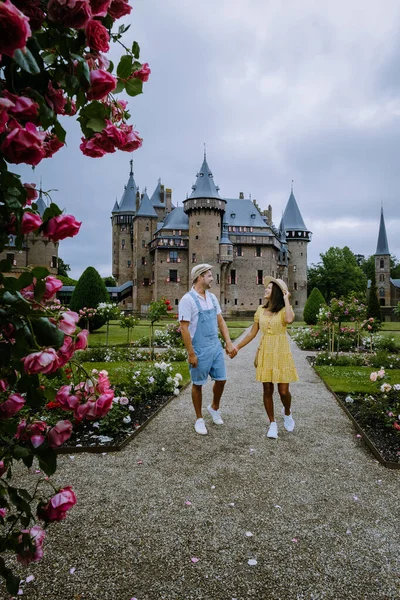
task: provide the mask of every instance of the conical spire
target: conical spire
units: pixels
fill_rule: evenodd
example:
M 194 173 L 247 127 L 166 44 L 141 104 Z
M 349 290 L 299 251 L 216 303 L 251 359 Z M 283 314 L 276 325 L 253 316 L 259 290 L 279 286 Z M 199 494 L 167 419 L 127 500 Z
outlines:
M 148 196 L 146 189 L 145 189 L 143 194 L 139 208 L 136 216 L 156 217 L 157 219 L 157 214 Z
M 308 231 L 302 217 L 293 192 L 293 184 L 289 198 L 284 212 L 282 218 L 279 229 L 285 229 L 285 231 L 291 230 L 304 231 Z
M 192 187 L 193 192 L 190 196 L 190 199 L 195 198 L 210 198 L 221 199 L 218 193 L 219 189 L 215 184 L 212 173 L 207 163 L 206 154 L 204 149 L 204 158 L 203 163 L 199 172 L 197 175 L 196 183 Z
M 134 179 L 133 166 L 133 160 L 130 160 L 130 175 L 126 186 L 120 202 L 118 212 L 135 212 L 136 203 L 135 203 L 136 193 L 138 189 Z
M 378 238 L 376 251 L 375 255 L 390 255 L 387 237 L 385 224 L 383 211 L 383 207 L 381 207 L 381 211 L 380 224 Z
M 113 213 L 119 212 L 119 206 L 117 200 L 118 199 L 116 199 L 112 212 Z
M 47 207 L 47 203 L 45 201 L 43 197 L 42 188 L 40 187 L 38 200 L 37 198 L 36 202 L 37 206 L 38 213 L 39 211 L 40 216 L 44 216 L 43 215 Z

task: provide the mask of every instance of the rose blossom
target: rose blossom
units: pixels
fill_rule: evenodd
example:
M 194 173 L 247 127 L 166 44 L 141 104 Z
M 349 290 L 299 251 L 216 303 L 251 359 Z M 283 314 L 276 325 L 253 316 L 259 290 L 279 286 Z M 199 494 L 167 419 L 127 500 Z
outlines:
M 124 143 L 117 148 L 123 151 L 132 152 L 142 146 L 142 139 L 139 135 L 137 131 L 134 131 L 132 125 L 127 125 L 123 123 L 120 127 L 121 131 L 125 134 L 125 139 Z
M 373 372 L 370 374 L 370 378 L 371 382 L 375 382 L 376 381 L 378 376 L 377 372 Z
M 26 566 L 32 562 L 38 562 L 43 556 L 43 551 L 42 546 L 46 533 L 40 526 L 36 525 L 29 530 L 27 529 L 21 531 L 21 534 L 29 534 L 31 539 L 29 544 L 23 541 L 23 535 L 20 535 L 18 539 L 17 552 L 17 560 Z
M 68 420 L 62 420 L 57 423 L 53 428 L 51 428 L 48 434 L 48 443 L 50 448 L 54 448 L 61 445 L 70 438 L 72 431 L 72 423 Z
M 61 405 L 60 408 L 64 410 L 75 410 L 79 403 L 79 398 L 75 395 L 71 394 L 72 386 L 64 385 L 58 391 L 56 395 L 55 400 L 57 402 Z
M 13 0 L 13 4 L 15 4 L 29 19 L 29 24 L 33 32 L 40 28 L 43 22 L 45 17 L 44 13 L 41 9 L 41 0 Z
M 89 139 L 82 137 L 82 143 L 80 144 L 80 148 L 83 154 L 88 157 L 97 158 L 103 157 L 106 153 L 106 151 L 98 146 L 98 138 L 95 136 Z
M 50 0 L 48 4 L 48 18 L 53 21 L 66 27 L 77 29 L 84 29 L 91 17 L 91 10 L 89 0 Z
M 380 378 L 384 378 L 385 376 L 385 371 L 382 367 L 377 373 L 377 376 Z
M 111 0 L 90 0 L 91 12 L 92 10 L 92 16 L 105 17 L 107 14 L 108 9 L 111 3 Z
M 113 402 L 114 394 L 114 390 L 108 390 L 98 398 L 94 401 L 89 400 L 87 403 L 78 407 L 75 414 L 78 419 L 82 419 L 86 417 L 88 419 L 93 420 L 104 417 L 108 413 L 111 408 Z
M 6 98 L 0 98 L 0 135 L 4 130 L 9 118 L 9 109 L 15 104 Z
M 7 513 L 7 509 L 5 508 L 0 508 L 0 517 L 2 517 L 4 519 Z
M 46 133 L 46 136 L 43 145 L 44 151 L 45 153 L 44 158 L 49 158 L 53 156 L 56 152 L 65 145 L 63 141 L 62 143 L 55 134 Z
M 31 30 L 29 24 L 29 19 L 13 4 L 9 0 L 5 0 L 5 2 L 0 2 L 0 55 L 5 54 L 12 58 L 16 49 L 24 49 L 26 45 L 27 40 L 31 35 Z
M 394 421 L 393 426 L 396 430 L 400 431 L 400 424 L 397 422 L 395 422 Z
M 20 232 L 24 235 L 33 231 L 39 228 L 42 224 L 42 220 L 40 215 L 26 211 L 23 214 L 21 224 Z
M 50 219 L 45 223 L 43 231 L 44 236 L 55 242 L 69 237 L 73 237 L 78 234 L 81 224 L 71 215 L 59 215 Z
M 109 52 L 109 35 L 106 28 L 98 20 L 92 19 L 87 23 L 86 30 L 87 45 L 93 50 L 105 52 Z
M 3 141 L 0 147 L 0 150 L 4 155 L 7 161 L 15 164 L 26 163 L 35 167 L 45 156 L 45 151 L 43 147 L 43 142 L 46 136 L 45 132 L 40 132 L 33 123 L 27 122 L 24 128 L 18 124 L 7 136 Z
M 23 96 L 19 96 L 12 94 L 6 90 L 2 95 L 12 102 L 14 106 L 10 108 L 8 112 L 19 120 L 26 120 L 36 122 L 38 114 L 39 109 L 39 105 L 34 101 L 30 98 Z
M 60 491 L 50 499 L 46 506 L 40 506 L 38 509 L 38 517 L 46 522 L 60 521 L 65 519 L 67 511 L 71 509 L 76 503 L 76 496 L 71 487 L 69 486 L 58 490 Z
M 66 335 L 65 335 L 63 344 L 57 352 L 58 359 L 58 363 L 57 368 L 62 367 L 70 361 L 75 351 L 75 347 L 72 338 Z
M 3 379 L 1 379 L 0 382 L 0 392 L 2 392 L 6 390 L 8 386 L 7 380 Z
M 48 81 L 48 88 L 47 92 L 45 96 L 46 100 L 49 105 L 54 111 L 56 114 L 63 115 L 65 114 L 65 106 L 68 100 L 64 96 L 62 89 L 55 89 L 51 81 Z
M 0 477 L 7 471 L 7 467 L 2 459 L 1 461 L 0 459 Z
M 30 184 L 26 183 L 25 183 L 23 184 L 25 188 L 27 193 L 27 197 L 26 204 L 30 204 L 38 198 L 38 191 L 34 188 L 36 188 L 36 184 L 32 183 Z
M 110 73 L 101 69 L 97 69 L 90 72 L 90 87 L 87 93 L 87 100 L 98 100 L 102 99 L 110 93 L 116 88 L 117 82 L 116 78 Z
M 68 310 L 68 311 L 61 313 L 61 317 L 58 323 L 58 328 L 66 334 L 70 335 L 74 333 L 76 329 L 76 324 L 80 318 L 76 312 Z
M 26 372 L 30 374 L 43 373 L 49 373 L 57 369 L 58 361 L 58 357 L 56 351 L 52 348 L 46 348 L 38 352 L 32 353 L 25 357 L 21 359 L 24 364 L 24 368 Z
M 44 442 L 46 438 L 45 434 L 47 429 L 47 425 L 45 421 L 37 421 L 29 425 L 26 424 L 26 420 L 22 420 L 19 424 L 14 438 L 22 440 L 30 441 L 33 447 L 36 448 L 40 446 Z
M 0 404 L 0 420 L 8 419 L 13 416 L 22 409 L 25 404 L 26 400 L 18 393 L 14 393 L 9 396 L 5 401 Z
M 390 391 L 392 388 L 392 386 L 390 384 L 386 383 L 384 383 L 380 388 L 381 391 L 385 393 Z
M 85 350 L 88 344 L 88 339 L 89 331 L 87 330 L 82 330 L 82 331 L 78 333 L 76 340 L 75 346 L 75 350 Z
M 134 78 L 137 78 L 144 82 L 147 82 L 151 73 L 151 71 L 148 63 L 143 63 L 143 64 L 140 69 L 134 72 L 133 75 Z
M 113 0 L 109 8 L 108 13 L 113 19 L 118 19 L 130 13 L 133 8 L 129 5 L 128 0 Z
M 45 278 L 45 290 L 43 295 L 43 299 L 48 300 L 52 299 L 57 292 L 61 289 L 63 285 L 62 281 L 53 276 L 50 275 Z

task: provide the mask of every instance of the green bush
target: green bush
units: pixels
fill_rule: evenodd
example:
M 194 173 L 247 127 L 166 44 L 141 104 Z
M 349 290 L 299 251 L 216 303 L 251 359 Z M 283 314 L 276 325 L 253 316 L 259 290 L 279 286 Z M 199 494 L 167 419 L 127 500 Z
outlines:
M 317 324 L 319 312 L 321 306 L 326 305 L 326 301 L 318 288 L 313 288 L 306 302 L 303 313 L 304 317 L 304 321 L 309 325 L 313 325 Z
M 88 267 L 81 276 L 76 286 L 71 298 L 70 309 L 77 312 L 84 308 L 91 308 L 96 309 L 99 304 L 104 302 L 109 304 L 110 300 L 103 280 L 97 270 L 92 267 Z M 89 323 L 89 328 L 91 332 L 103 326 L 106 321 L 104 317 L 96 314 Z M 81 321 L 77 324 L 82 328 L 86 326 L 86 322 Z

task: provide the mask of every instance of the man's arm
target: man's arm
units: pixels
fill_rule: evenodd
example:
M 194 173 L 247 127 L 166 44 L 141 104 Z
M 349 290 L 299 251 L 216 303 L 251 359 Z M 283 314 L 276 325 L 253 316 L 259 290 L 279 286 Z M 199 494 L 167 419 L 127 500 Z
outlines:
M 234 347 L 231 340 L 228 328 L 224 319 L 221 313 L 217 315 L 217 321 L 219 329 L 221 333 L 226 344 L 226 348 L 225 348 L 227 355 L 228 353 L 232 359 L 236 354 L 237 352 Z M 233 352 L 233 357 L 232 355 Z
M 198 359 L 194 351 L 191 338 L 189 331 L 189 327 L 190 323 L 189 321 L 180 321 L 180 325 L 182 337 L 186 350 L 188 354 L 188 363 L 193 367 L 197 367 Z

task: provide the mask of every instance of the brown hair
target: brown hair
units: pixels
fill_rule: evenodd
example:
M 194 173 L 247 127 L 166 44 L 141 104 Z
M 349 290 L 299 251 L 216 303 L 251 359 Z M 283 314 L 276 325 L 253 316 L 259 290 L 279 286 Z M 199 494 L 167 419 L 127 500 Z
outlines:
M 274 282 L 272 282 L 272 288 L 270 300 L 269 298 L 262 307 L 267 309 L 273 313 L 278 313 L 285 305 L 284 300 L 283 293 L 280 287 Z

